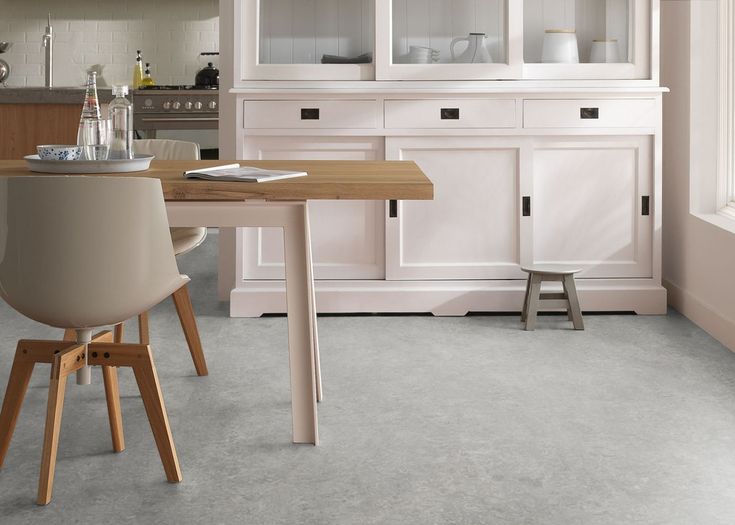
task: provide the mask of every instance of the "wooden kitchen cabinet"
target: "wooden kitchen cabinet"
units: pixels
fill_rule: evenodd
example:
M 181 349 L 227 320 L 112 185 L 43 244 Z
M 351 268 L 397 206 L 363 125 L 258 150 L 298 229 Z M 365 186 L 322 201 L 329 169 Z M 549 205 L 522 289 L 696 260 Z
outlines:
M 0 159 L 7 160 L 19 159 L 26 155 L 37 154 L 36 146 L 44 144 L 77 144 L 77 133 L 82 105 L 70 104 L 23 104 L 0 104 L 0 120 L 3 124 L 2 139 L 0 143 Z
M 566 264 L 582 268 L 577 278 L 652 278 L 653 224 L 651 201 L 653 179 L 651 137 L 561 138 L 535 139 L 533 149 L 532 190 L 528 192 L 530 215 L 521 219 L 531 222 L 530 254 L 534 264 Z
M 520 142 L 516 139 L 485 137 L 426 137 L 394 138 L 386 139 L 386 156 L 388 160 L 414 160 L 434 183 L 434 200 L 423 203 L 416 201 L 401 201 L 395 204 L 395 217 L 388 216 L 386 230 L 386 278 L 392 280 L 521 279 L 525 276 L 520 269 L 521 257 L 520 220 L 518 207 L 520 186 Z
M 662 97 L 667 90 L 659 85 L 659 0 L 331 0 L 327 2 L 290 0 L 231 0 L 220 2 L 221 15 L 234 42 L 223 58 L 233 75 L 219 95 L 225 122 L 220 130 L 220 147 L 242 158 L 415 160 L 436 186 L 432 202 L 361 203 L 320 203 L 311 209 L 318 312 L 431 312 L 438 315 L 462 315 L 471 311 L 519 311 L 523 302 L 526 275 L 519 266 L 534 263 L 561 263 L 582 267 L 577 284 L 582 309 L 663 314 L 666 310 L 666 292 L 661 283 Z M 238 231 L 238 264 L 231 299 L 231 315 L 248 316 L 285 311 L 281 236 L 270 230 Z M 543 58 L 546 36 L 577 40 L 578 62 L 559 63 Z M 372 52 L 371 64 L 322 64 L 322 54 L 352 56 Z M 484 61 L 465 61 L 471 43 L 482 42 Z M 421 56 L 421 48 L 432 48 L 431 61 L 411 60 Z
M 309 204 L 314 273 L 316 279 L 381 279 L 385 276 L 384 261 L 384 203 L 380 201 L 318 201 Z M 301 160 L 383 160 L 383 140 L 373 137 L 360 138 L 342 137 L 254 137 L 245 142 L 244 158 L 264 160 L 280 159 Z M 282 230 L 275 228 L 248 228 L 242 230 L 241 250 L 243 254 L 241 279 L 284 279 L 283 246 Z

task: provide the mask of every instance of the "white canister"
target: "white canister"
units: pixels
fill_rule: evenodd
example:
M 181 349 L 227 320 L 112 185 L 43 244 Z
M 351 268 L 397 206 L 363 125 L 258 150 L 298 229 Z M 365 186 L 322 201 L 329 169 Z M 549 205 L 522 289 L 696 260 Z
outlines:
M 590 52 L 590 63 L 616 63 L 620 62 L 618 43 L 617 39 L 612 39 L 608 40 L 593 40 Z
M 575 30 L 565 29 L 549 29 L 545 31 L 542 52 L 542 63 L 579 63 L 579 58 L 577 40 Z

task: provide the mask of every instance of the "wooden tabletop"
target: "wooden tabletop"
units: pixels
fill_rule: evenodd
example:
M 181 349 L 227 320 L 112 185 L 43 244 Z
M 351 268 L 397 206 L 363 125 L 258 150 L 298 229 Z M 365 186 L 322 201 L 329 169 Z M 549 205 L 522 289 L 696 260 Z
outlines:
M 433 200 L 433 184 L 413 161 L 259 161 L 243 160 L 237 161 L 219 160 L 197 161 L 163 161 L 153 160 L 149 170 L 131 173 L 101 174 L 109 176 L 153 177 L 161 180 L 165 199 L 178 201 L 207 200 L 227 201 L 253 199 L 282 200 L 343 199 L 374 200 Z M 184 178 L 183 171 L 227 164 L 239 161 L 241 166 L 251 166 L 268 169 L 306 171 L 308 176 L 263 183 L 209 181 Z M 0 176 L 44 175 L 30 171 L 24 160 L 16 161 L 0 161 Z

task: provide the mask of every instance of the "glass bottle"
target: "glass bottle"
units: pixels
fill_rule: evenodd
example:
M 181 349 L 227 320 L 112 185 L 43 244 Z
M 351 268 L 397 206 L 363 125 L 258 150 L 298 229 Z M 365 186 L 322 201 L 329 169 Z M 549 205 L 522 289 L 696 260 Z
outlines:
M 82 146 L 82 158 L 88 160 L 106 160 L 108 155 L 109 149 L 108 121 L 101 118 L 100 107 L 97 93 L 96 82 L 96 71 L 89 71 L 87 75 L 85 98 L 80 120 L 77 139 L 77 144 Z
M 133 108 L 131 102 L 127 100 L 128 88 L 127 84 L 120 86 L 113 86 L 112 92 L 115 97 L 109 104 L 108 111 L 111 129 L 110 148 L 109 159 L 130 159 L 134 158 L 133 145 Z
M 133 89 L 139 89 L 141 85 L 143 77 L 143 67 L 142 63 L 141 50 L 137 50 L 137 54 L 136 61 L 133 72 L 133 78 L 132 85 Z
M 141 82 L 141 87 L 155 86 L 155 83 L 151 76 L 150 69 L 150 63 L 146 63 L 145 66 L 145 73 L 143 78 Z

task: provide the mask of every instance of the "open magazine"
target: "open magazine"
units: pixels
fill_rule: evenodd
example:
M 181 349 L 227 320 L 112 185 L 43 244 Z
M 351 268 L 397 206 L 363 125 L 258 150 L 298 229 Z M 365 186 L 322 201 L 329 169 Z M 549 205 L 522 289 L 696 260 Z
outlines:
M 264 182 L 284 179 L 296 177 L 306 176 L 307 172 L 299 171 L 273 170 L 263 169 L 235 164 L 231 164 L 221 166 L 185 171 L 183 175 L 187 178 L 193 178 L 209 180 L 249 182 Z

